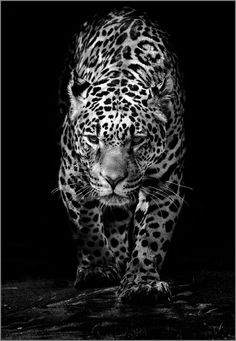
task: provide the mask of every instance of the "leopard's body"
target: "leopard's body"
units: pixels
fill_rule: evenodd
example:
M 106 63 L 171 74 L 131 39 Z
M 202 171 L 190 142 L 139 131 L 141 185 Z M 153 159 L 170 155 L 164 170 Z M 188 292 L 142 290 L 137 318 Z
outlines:
M 64 204 L 67 208 L 72 225 L 73 235 L 78 248 L 78 270 L 75 284 L 77 288 L 93 285 L 107 285 L 120 282 L 119 294 L 122 300 L 128 302 L 137 302 L 143 299 L 155 300 L 168 291 L 168 285 L 160 280 L 159 272 L 162 266 L 183 201 L 182 187 L 184 147 L 183 113 L 184 95 L 176 55 L 169 46 L 167 34 L 155 23 L 130 8 L 111 12 L 103 18 L 84 24 L 79 35 L 75 35 L 66 68 L 66 82 L 69 100 L 61 140 L 62 155 L 59 176 L 59 183 Z

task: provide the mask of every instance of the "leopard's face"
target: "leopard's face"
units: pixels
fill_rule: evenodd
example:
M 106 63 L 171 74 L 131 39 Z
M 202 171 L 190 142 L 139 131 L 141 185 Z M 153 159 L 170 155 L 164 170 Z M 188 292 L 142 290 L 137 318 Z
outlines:
M 90 194 L 94 197 L 98 198 L 101 203 L 108 206 L 117 205 L 128 205 L 135 201 L 144 178 L 146 170 L 157 163 L 159 157 L 163 152 L 165 148 L 165 124 L 155 117 L 152 112 L 152 108 L 148 106 L 148 91 L 141 88 L 143 95 L 137 100 L 131 98 L 137 96 L 137 92 L 127 101 L 123 100 L 119 102 L 119 108 L 115 106 L 116 100 L 107 95 L 105 99 L 97 96 L 89 95 L 83 105 L 78 116 L 74 120 L 74 145 L 82 167 L 87 176 L 87 180 L 90 187 Z

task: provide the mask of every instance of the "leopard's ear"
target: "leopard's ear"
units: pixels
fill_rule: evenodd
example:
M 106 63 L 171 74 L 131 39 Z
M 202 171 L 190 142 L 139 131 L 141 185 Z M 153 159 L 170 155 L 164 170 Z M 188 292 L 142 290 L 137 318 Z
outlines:
M 74 76 L 73 70 L 72 72 L 72 76 L 67 88 L 68 93 L 71 106 L 70 109 L 70 118 L 72 119 L 76 118 L 79 114 L 80 110 L 84 103 L 87 94 L 87 90 L 90 85 L 90 83 L 84 80 Z
M 158 84 L 152 87 L 151 86 L 150 95 L 150 102 L 149 102 L 151 105 L 156 107 L 156 116 L 161 122 L 165 123 L 167 122 L 167 118 L 165 114 L 170 104 L 170 100 L 172 96 L 173 90 L 173 81 L 170 75 L 166 75 L 162 81 Z

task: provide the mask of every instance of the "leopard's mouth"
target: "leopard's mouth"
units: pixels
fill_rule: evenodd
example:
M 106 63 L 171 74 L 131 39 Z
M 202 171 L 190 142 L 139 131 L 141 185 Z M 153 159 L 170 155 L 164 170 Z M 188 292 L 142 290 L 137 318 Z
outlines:
M 124 206 L 130 204 L 130 199 L 127 197 L 115 194 L 116 193 L 112 193 L 112 194 L 105 195 L 100 198 L 100 201 L 106 206 Z

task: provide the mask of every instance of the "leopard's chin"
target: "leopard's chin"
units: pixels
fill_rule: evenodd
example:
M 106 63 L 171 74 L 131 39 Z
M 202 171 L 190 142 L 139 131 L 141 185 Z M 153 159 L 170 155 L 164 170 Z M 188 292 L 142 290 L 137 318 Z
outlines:
M 105 206 L 126 206 L 131 204 L 131 200 L 127 197 L 122 196 L 115 194 L 108 194 L 110 195 L 105 195 L 101 197 L 100 198 L 100 202 Z

